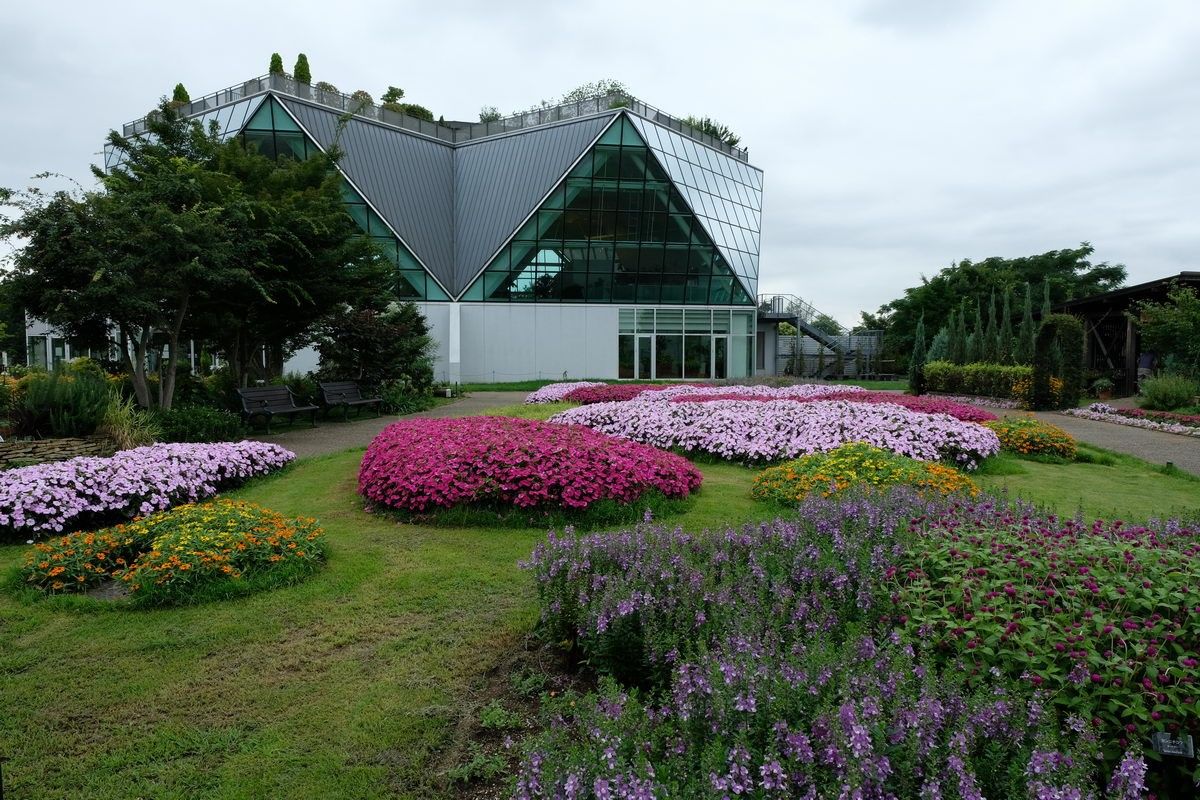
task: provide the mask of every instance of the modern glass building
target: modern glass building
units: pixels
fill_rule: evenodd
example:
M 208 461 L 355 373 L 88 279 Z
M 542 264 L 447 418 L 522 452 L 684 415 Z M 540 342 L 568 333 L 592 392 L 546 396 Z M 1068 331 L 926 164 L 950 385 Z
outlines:
M 533 111 L 489 123 L 430 123 L 275 75 L 252 80 L 193 102 L 182 111 L 277 158 L 305 158 L 338 144 L 347 210 L 395 262 L 398 294 L 421 305 L 439 346 L 436 376 L 451 381 L 495 381 L 543 378 L 705 379 L 746 376 L 753 373 L 763 175 L 742 150 L 728 146 L 631 97 L 607 96 Z M 125 125 L 126 135 L 138 134 L 144 122 Z

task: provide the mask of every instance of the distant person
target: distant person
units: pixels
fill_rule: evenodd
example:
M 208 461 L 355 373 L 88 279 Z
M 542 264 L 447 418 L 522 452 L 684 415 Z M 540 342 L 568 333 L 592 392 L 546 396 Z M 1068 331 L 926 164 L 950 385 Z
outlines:
M 1137 364 L 1137 369 L 1136 378 L 1139 390 L 1144 380 L 1152 375 L 1156 364 L 1156 354 L 1152 351 L 1147 351 L 1140 354 Z

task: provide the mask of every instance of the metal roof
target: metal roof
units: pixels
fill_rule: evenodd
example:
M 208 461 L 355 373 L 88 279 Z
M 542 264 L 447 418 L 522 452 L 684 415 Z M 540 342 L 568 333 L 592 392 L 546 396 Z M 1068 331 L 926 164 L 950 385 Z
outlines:
M 454 200 L 454 148 L 437 141 L 406 134 L 353 117 L 344 120 L 339 146 L 344 153 L 338 165 L 400 235 L 415 254 L 453 295 L 458 292 L 447 283 L 454 270 L 453 237 Z M 323 148 L 329 148 L 338 136 L 338 127 L 344 118 L 329 110 L 280 95 L 279 99 Z
M 457 295 L 469 284 L 522 222 L 535 210 L 618 113 L 609 114 L 534 130 L 497 139 L 488 139 L 457 147 L 455 151 L 455 270 L 447 288 Z

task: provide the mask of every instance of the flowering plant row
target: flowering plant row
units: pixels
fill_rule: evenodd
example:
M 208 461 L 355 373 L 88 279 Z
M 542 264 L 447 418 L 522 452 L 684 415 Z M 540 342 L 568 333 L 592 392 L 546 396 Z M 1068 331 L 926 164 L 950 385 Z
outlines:
M 863 442 L 919 460 L 946 462 L 972 470 L 981 460 L 1000 451 L 995 433 L 977 424 L 961 421 L 947 415 L 918 413 L 891 404 L 858 404 L 848 400 L 814 402 L 723 400 L 701 403 L 660 402 L 656 399 L 619 403 L 604 403 L 569 409 L 550 418 L 552 423 L 585 425 L 599 431 L 658 447 L 700 453 L 723 459 L 747 462 L 770 462 L 830 450 L 849 442 Z
M 524 402 L 530 404 L 562 402 L 567 394 L 579 388 L 606 386 L 604 383 L 587 381 L 577 381 L 575 382 L 563 382 L 550 384 L 532 392 L 526 398 Z
M 668 385 L 656 385 L 621 383 L 619 384 L 605 384 L 597 386 L 587 386 L 574 389 L 562 397 L 563 401 L 587 405 L 602 402 L 621 402 L 631 400 L 646 392 L 667 390 Z
M 955 510 L 931 516 L 886 575 L 893 585 L 894 621 L 908 638 L 949 668 L 966 668 L 974 681 L 995 669 L 1033 689 L 1045 690 L 1064 714 L 1075 714 L 1105 732 L 1109 756 L 1158 729 L 1200 733 L 1197 674 L 1200 655 L 1200 530 L 1171 523 L 1145 527 L 1040 517 L 1009 508 L 985 506 L 971 511 Z
M 1148 770 L 1138 751 L 1143 738 L 1107 760 L 1104 776 L 1096 757 L 1111 732 L 1087 713 L 1063 712 L 1044 689 L 1011 677 L 1006 665 L 975 667 L 976 652 L 945 658 L 896 618 L 896 574 L 915 538 L 952 532 L 952 522 L 1005 524 L 1003 515 L 992 505 L 949 505 L 900 489 L 867 497 L 807 498 L 793 520 L 699 535 L 646 526 L 610 535 L 551 537 L 529 559 L 542 607 L 542 626 L 553 639 L 569 641 L 608 680 L 591 697 L 568 696 L 549 706 L 546 731 L 529 742 L 513 796 L 563 799 L 578 797 L 1095 797 L 1105 784 L 1110 798 L 1143 797 Z M 928 535 L 908 519 L 939 519 Z
M 979 490 L 973 481 L 959 470 L 941 464 L 914 460 L 883 449 L 860 443 L 849 443 L 826 453 L 815 453 L 763 470 L 755 477 L 752 492 L 754 499 L 790 505 L 798 503 L 815 491 L 826 497 L 851 489 L 877 491 L 901 485 L 910 486 L 918 492 L 945 496 L 959 493 L 976 496 Z
M 896 405 L 919 413 L 946 414 L 962 421 L 983 422 L 996 419 L 994 414 L 978 407 L 927 395 L 917 396 L 907 395 L 896 392 L 870 392 L 866 391 L 826 393 L 806 397 L 794 396 L 781 396 L 739 395 L 718 391 L 711 394 L 688 394 L 672 397 L 674 402 L 708 402 L 716 400 L 738 399 L 768 401 L 774 399 L 788 399 L 797 402 L 810 402 L 820 400 L 844 399 L 855 403 L 882 404 Z
M 270 573 L 301 574 L 316 566 L 324 557 L 323 532 L 311 518 L 291 519 L 251 503 L 220 500 L 197 505 L 189 504 L 97 532 L 76 533 L 35 544 L 26 557 L 22 570 L 23 581 L 51 593 L 84 591 L 112 578 L 125 583 L 135 601 L 153 604 L 181 603 L 195 599 L 202 590 Z
M 359 472 L 359 492 L 371 502 L 413 513 L 463 505 L 495 505 L 522 508 L 560 508 L 582 510 L 603 499 L 629 504 L 654 491 L 671 498 L 685 497 L 700 486 L 702 475 L 686 459 L 646 446 L 607 436 L 580 426 L 552 425 L 539 421 L 500 417 L 470 417 L 466 418 L 406 420 L 389 425 L 368 447 Z
M 1009 417 L 984 423 L 987 427 L 995 432 L 999 438 L 1002 449 L 1020 455 L 1048 456 L 1069 461 L 1075 460 L 1077 453 L 1077 444 L 1074 438 L 1060 428 L 1041 421 L 1030 415 Z
M 233 443 L 203 444 L 158 444 L 119 452 L 108 458 L 87 457 L 0 471 L 0 534 L 36 537 L 151 513 L 182 503 L 204 499 L 248 479 L 281 469 L 295 458 L 293 453 L 275 444 L 252 441 Z
M 1019 401 L 1008 398 L 999 398 L 986 396 L 939 393 L 930 392 L 920 396 L 935 398 L 947 401 L 969 405 L 982 406 L 999 409 L 1019 409 L 1021 405 Z
M 1200 424 L 1189 420 L 1200 420 L 1196 415 L 1180 415 L 1167 412 L 1148 412 L 1141 409 L 1118 409 L 1103 403 L 1094 403 L 1085 408 L 1065 409 L 1061 413 L 1082 418 L 1189 436 L 1200 436 Z M 1174 419 L 1175 417 L 1182 417 L 1189 421 Z

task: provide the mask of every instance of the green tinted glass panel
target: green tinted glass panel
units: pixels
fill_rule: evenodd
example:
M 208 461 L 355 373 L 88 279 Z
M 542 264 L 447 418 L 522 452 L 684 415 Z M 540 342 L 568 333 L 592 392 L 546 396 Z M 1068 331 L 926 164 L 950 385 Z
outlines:
M 463 298 L 510 302 L 630 302 L 650 304 L 753 304 L 707 234 L 626 117 L 622 116 L 606 132 L 514 236 L 511 245 L 494 258 Z

